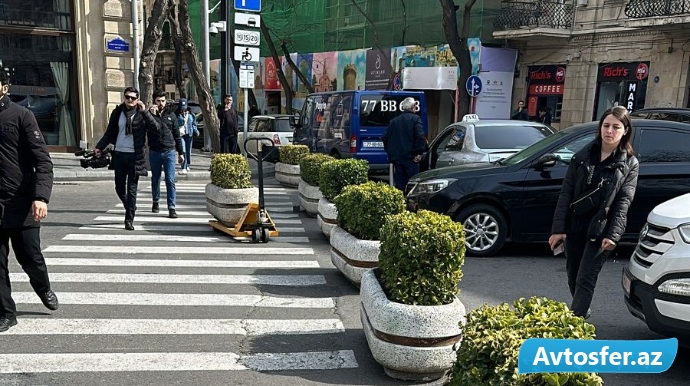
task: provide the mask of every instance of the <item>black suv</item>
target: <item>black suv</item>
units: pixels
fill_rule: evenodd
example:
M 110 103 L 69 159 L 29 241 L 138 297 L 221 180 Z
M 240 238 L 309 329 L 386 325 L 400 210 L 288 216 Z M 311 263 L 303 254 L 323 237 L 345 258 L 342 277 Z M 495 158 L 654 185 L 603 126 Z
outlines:
M 566 171 L 572 156 L 595 138 L 598 121 L 571 127 L 551 135 L 508 158 L 494 163 L 472 164 L 442 168 L 421 173 L 412 178 L 406 189 L 407 206 L 409 210 L 426 209 L 448 215 L 465 226 L 467 253 L 477 256 L 490 256 L 496 254 L 507 240 L 519 242 L 546 242 L 550 234 L 554 212 Z M 644 120 L 634 119 L 633 147 L 640 162 L 639 178 L 636 195 L 629 211 L 627 228 L 623 241 L 636 241 L 650 211 L 657 205 L 674 197 L 690 192 L 690 124 L 658 120 Z
M 690 123 L 690 109 L 682 108 L 650 108 L 646 109 L 643 109 L 632 112 L 631 115 L 634 118 L 638 118 L 660 120 L 664 120 L 687 123 Z

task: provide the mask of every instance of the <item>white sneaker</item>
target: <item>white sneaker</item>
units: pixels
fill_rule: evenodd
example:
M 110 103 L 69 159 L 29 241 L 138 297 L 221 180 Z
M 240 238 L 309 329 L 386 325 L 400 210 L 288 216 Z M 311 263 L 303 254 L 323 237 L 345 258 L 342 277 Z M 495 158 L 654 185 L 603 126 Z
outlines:
M 189 172 L 190 170 L 189 166 L 188 168 L 187 166 L 186 171 Z
M 180 171 L 180 174 L 185 175 L 187 174 L 187 170 L 184 169 Z

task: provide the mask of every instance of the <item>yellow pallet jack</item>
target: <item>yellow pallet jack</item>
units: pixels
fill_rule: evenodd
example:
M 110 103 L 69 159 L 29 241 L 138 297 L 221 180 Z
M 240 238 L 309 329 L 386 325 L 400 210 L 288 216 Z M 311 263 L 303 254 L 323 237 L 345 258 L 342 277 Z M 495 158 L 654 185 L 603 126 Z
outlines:
M 253 242 L 258 242 L 267 243 L 271 237 L 276 237 L 280 234 L 265 207 L 262 162 L 270 156 L 274 147 L 271 139 L 265 137 L 263 138 L 247 138 L 244 143 L 245 153 L 251 158 L 257 161 L 258 169 L 258 177 L 259 203 L 250 203 L 247 207 L 243 215 L 233 228 L 227 227 L 218 221 L 214 220 L 209 221 L 210 226 L 217 230 L 227 234 L 233 237 L 251 237 Z M 252 140 L 257 142 L 257 155 L 250 153 L 247 149 L 247 143 Z M 264 155 L 263 148 L 265 143 L 270 143 L 271 150 Z

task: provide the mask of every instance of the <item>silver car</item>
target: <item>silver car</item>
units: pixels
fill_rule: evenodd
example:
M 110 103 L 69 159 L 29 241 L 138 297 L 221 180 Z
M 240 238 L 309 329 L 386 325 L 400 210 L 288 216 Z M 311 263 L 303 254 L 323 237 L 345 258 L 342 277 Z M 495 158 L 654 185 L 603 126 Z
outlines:
M 285 145 L 292 144 L 294 127 L 291 124 L 292 115 L 257 115 L 250 119 L 247 129 L 247 138 L 269 138 L 273 144 L 274 148 L 271 154 L 266 161 L 275 162 L 279 161 L 279 147 Z M 238 144 L 242 149 L 244 145 L 244 134 L 243 127 L 239 127 L 238 136 Z M 252 153 L 257 153 L 257 141 L 252 141 L 247 143 L 247 149 Z
M 542 123 L 513 120 L 483 120 L 474 118 L 454 123 L 445 128 L 431 143 L 423 161 L 421 169 L 425 170 L 470 163 L 492 163 L 510 156 L 548 136 L 555 133 L 555 129 Z

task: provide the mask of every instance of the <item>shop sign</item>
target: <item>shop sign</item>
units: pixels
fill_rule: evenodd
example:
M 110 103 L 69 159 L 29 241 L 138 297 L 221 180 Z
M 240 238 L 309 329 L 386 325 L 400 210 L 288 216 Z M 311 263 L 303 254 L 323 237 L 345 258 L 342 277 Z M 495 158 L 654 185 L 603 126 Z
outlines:
M 637 83 L 635 82 L 629 82 L 628 85 L 628 89 L 626 93 L 627 98 L 626 99 L 626 109 L 630 111 L 633 111 L 635 104 L 636 95 Z
M 599 64 L 598 79 L 600 81 L 619 81 L 623 80 L 636 81 L 642 81 L 646 80 L 649 74 L 649 62 L 625 62 L 621 63 L 613 63 Z
M 562 84 L 558 84 L 542 85 L 539 84 L 535 85 L 533 84 L 529 86 L 529 95 L 563 95 L 564 88 Z
M 528 78 L 529 84 L 529 95 L 545 96 L 554 95 L 563 95 L 566 70 L 565 65 L 546 65 L 542 66 L 530 66 Z

